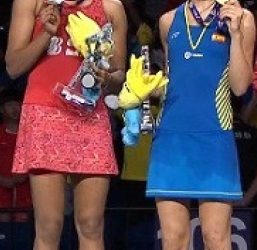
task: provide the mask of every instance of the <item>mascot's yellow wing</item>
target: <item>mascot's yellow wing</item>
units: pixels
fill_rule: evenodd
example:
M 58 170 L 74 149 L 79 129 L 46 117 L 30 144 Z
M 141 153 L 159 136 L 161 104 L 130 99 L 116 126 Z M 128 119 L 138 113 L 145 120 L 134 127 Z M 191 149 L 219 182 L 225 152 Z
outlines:
M 141 105 L 141 103 L 149 97 L 149 95 L 157 89 L 162 87 L 166 85 L 168 81 L 166 77 L 164 76 L 162 71 L 159 71 L 156 75 L 151 75 L 144 73 L 143 66 L 143 57 L 136 58 L 133 54 L 130 61 L 130 68 L 126 75 L 126 81 L 124 84 L 119 96 L 119 103 L 120 107 L 126 109 L 135 107 Z
M 66 27 L 66 30 L 69 35 L 74 46 L 78 52 L 85 56 L 88 51 L 87 44 L 86 46 L 85 40 L 95 34 L 101 31 L 101 29 L 99 25 L 92 19 L 88 17 L 81 12 L 77 12 L 76 14 L 70 14 L 68 17 L 68 23 Z

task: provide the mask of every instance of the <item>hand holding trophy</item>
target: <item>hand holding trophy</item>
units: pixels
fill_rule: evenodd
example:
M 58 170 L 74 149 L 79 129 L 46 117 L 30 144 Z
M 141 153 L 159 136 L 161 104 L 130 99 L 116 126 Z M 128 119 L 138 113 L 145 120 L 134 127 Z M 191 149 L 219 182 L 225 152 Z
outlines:
M 108 23 L 102 27 L 102 30 L 97 23 L 85 15 L 81 12 L 77 12 L 77 14 L 71 14 L 68 18 L 68 25 L 66 26 L 66 30 L 69 35 L 73 45 L 80 55 L 84 58 L 79 68 L 67 86 L 64 86 L 60 84 L 57 85 L 56 90 L 65 102 L 74 105 L 82 110 L 90 110 L 96 106 L 101 94 L 101 85 L 96 74 L 96 69 L 108 70 L 110 68 L 109 59 L 112 54 L 113 41 L 112 38 L 112 25 Z

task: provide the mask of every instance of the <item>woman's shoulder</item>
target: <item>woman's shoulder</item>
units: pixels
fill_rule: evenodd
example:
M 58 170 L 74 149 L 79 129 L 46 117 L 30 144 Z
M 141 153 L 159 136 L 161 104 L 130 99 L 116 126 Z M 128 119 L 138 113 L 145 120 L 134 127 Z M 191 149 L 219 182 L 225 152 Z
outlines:
M 126 16 L 124 7 L 121 1 L 119 0 L 102 0 L 103 4 L 104 10 L 109 20 L 116 23 L 125 23 L 123 22 L 126 18 Z
M 165 13 L 160 17 L 159 21 L 159 25 L 160 29 L 168 30 L 170 26 L 171 26 L 175 16 L 175 14 L 177 10 L 178 9 L 175 9 L 171 10 Z
M 19 11 L 19 10 L 23 12 L 27 13 L 31 12 L 36 14 L 40 9 L 42 5 L 44 0 L 14 0 L 13 3 L 13 8 L 12 8 L 14 13 L 20 12 Z
M 116 11 L 123 10 L 124 8 L 122 2 L 119 0 L 102 0 L 104 6 L 107 10 L 112 11 Z

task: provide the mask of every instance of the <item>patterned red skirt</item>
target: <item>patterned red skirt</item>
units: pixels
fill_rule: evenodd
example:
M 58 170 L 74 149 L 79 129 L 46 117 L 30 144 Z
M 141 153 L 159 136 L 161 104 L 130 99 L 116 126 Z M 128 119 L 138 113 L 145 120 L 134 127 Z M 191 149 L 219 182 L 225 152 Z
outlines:
M 98 107 L 92 112 L 81 116 L 68 110 L 62 110 L 52 107 L 30 104 L 24 104 L 21 116 L 21 120 L 19 130 L 13 168 L 13 172 L 18 173 L 31 173 L 39 171 L 49 171 L 67 173 L 90 174 L 101 174 L 116 175 L 118 171 L 112 143 L 111 127 L 108 113 L 103 103 L 99 103 Z

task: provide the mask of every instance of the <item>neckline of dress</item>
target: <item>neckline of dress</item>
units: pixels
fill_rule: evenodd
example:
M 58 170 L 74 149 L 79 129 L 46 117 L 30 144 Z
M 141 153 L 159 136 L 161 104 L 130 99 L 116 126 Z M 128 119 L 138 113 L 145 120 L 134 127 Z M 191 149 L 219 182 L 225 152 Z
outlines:
M 87 4 L 86 4 L 83 2 L 77 5 L 76 4 L 72 5 L 71 5 L 64 1 L 63 3 L 63 7 L 66 8 L 72 8 L 70 9 L 75 8 L 88 8 L 97 0 L 91 0 L 91 2 L 90 2 Z

